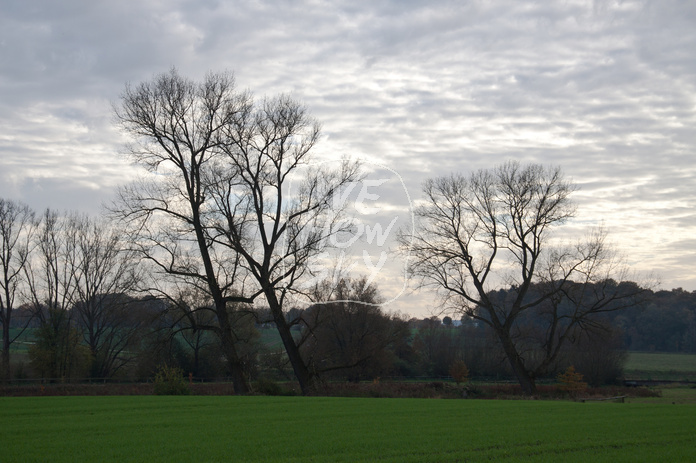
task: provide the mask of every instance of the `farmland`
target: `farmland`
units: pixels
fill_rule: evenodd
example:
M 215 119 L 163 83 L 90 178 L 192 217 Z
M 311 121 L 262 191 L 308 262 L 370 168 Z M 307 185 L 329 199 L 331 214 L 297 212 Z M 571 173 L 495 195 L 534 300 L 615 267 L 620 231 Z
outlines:
M 685 381 L 696 381 L 696 354 L 636 352 L 631 352 L 628 357 L 624 370 L 624 374 L 627 379 L 658 380 Z
M 386 461 L 558 461 L 693 461 L 696 457 L 696 426 L 694 405 L 590 403 L 539 401 L 372 399 L 305 397 L 168 397 L 136 396 L 132 397 L 56 397 L 0 398 L 0 419 L 6 424 L 0 437 L 4 461 L 263 461 Z

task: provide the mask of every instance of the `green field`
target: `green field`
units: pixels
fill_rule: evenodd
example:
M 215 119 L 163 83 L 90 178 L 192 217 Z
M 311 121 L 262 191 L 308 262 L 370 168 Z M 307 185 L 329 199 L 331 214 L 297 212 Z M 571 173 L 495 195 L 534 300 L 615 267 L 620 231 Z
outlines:
M 607 461 L 696 461 L 696 405 L 585 403 L 554 401 L 500 401 L 409 399 L 369 399 L 278 397 L 191 396 L 179 397 L 135 396 L 131 397 L 56 397 L 0 398 L 0 418 L 3 424 L 0 434 L 0 458 L 3 462 L 36 461 L 168 462 L 172 461 L 269 462 L 370 461 L 393 462 L 503 461 Z
M 625 367 L 625 378 L 638 379 L 669 380 L 675 380 L 679 381 L 684 380 L 696 381 L 696 354 L 664 353 L 634 352 L 630 352 Z

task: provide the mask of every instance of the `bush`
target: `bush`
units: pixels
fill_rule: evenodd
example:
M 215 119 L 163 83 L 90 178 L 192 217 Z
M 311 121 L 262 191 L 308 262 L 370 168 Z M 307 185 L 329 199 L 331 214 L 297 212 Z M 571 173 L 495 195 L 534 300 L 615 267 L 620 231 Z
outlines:
M 450 376 L 454 379 L 457 384 L 464 383 L 468 381 L 469 374 L 469 370 L 466 364 L 463 360 L 455 360 L 451 365 L 449 369 Z
M 560 391 L 567 392 L 571 394 L 575 394 L 587 390 L 588 384 L 583 381 L 583 375 L 575 370 L 574 366 L 570 365 L 563 374 L 559 374 L 557 378 L 559 382 L 558 388 Z
M 253 388 L 254 392 L 263 395 L 272 396 L 289 395 L 277 382 L 262 377 L 253 383 Z
M 171 367 L 164 365 L 159 367 L 154 380 L 154 395 L 189 395 L 191 392 L 189 385 L 184 378 L 183 370 L 177 367 Z

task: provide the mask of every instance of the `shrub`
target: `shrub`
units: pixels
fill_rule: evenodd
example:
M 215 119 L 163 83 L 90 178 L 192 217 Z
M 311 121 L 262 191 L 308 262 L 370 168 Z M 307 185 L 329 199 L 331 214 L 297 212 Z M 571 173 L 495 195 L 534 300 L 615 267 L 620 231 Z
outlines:
M 276 382 L 266 378 L 262 377 L 253 383 L 253 390 L 257 393 L 263 395 L 271 396 L 275 396 L 286 395 L 282 387 Z
M 154 383 L 154 395 L 189 395 L 191 392 L 189 385 L 184 378 L 184 374 L 182 369 L 177 367 L 170 367 L 166 365 L 159 366 L 159 368 L 155 376 Z
M 450 376 L 454 379 L 457 384 L 464 383 L 468 381 L 469 374 L 469 370 L 466 364 L 463 360 L 455 360 L 451 365 L 449 369 Z
M 557 378 L 559 382 L 558 389 L 561 391 L 567 392 L 571 394 L 575 394 L 586 390 L 588 386 L 587 382 L 583 382 L 583 375 L 575 370 L 574 366 L 571 365 L 566 369 L 564 373 L 559 374 Z

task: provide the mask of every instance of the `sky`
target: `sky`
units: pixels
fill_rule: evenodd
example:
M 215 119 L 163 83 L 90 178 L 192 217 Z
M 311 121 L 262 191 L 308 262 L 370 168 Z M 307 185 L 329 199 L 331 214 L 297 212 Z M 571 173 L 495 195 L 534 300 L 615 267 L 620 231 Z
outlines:
M 573 195 L 579 210 L 568 228 L 579 233 L 588 227 L 604 225 L 614 246 L 634 271 L 658 275 L 661 287 L 696 290 L 696 2 L 690 0 L 562 1 L 381 1 L 187 1 L 3 0 L 0 4 L 0 197 L 22 201 L 39 211 L 49 208 L 97 213 L 118 187 L 140 174 L 123 155 L 126 138 L 115 128 L 113 110 L 127 82 L 140 83 L 175 66 L 182 75 L 200 81 L 207 71 L 234 71 L 238 87 L 261 97 L 287 93 L 302 102 L 323 127 L 317 159 L 354 158 L 397 174 L 400 181 L 392 193 L 417 201 L 423 180 L 455 172 L 467 173 L 513 160 L 559 167 L 580 189 Z M 431 297 L 409 288 L 400 298 L 400 311 L 437 309 Z

